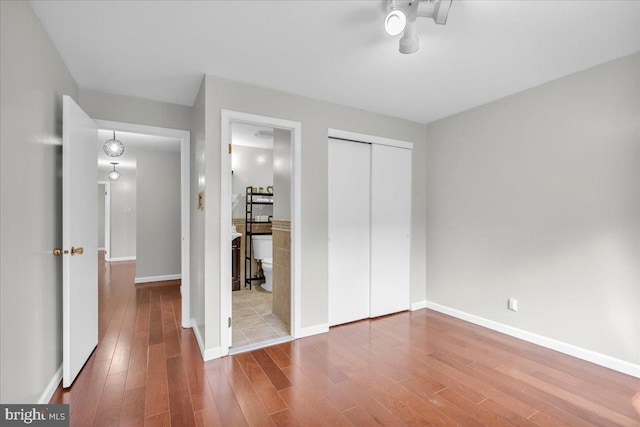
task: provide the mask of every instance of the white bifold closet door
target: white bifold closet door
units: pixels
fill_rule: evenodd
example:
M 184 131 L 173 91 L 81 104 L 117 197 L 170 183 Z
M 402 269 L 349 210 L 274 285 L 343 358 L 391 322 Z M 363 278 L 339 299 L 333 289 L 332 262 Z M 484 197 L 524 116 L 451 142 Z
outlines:
M 329 147 L 329 324 L 334 325 L 410 309 L 410 233 L 411 211 L 411 150 L 397 147 L 340 140 L 329 138 Z
M 410 309 L 410 236 L 411 214 L 411 150 L 383 145 L 371 145 L 371 249 L 370 256 L 371 268 L 370 305 L 370 317 L 374 317 Z
M 329 325 L 335 325 L 369 317 L 370 265 L 370 149 L 368 144 L 329 139 L 329 176 L 328 180 L 329 190 L 328 216 L 329 234 Z

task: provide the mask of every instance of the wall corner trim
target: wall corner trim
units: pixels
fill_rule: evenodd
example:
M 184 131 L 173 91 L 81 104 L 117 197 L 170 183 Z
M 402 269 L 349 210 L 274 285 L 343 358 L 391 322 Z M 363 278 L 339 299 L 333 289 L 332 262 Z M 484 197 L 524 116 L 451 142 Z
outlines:
M 170 275 L 154 276 L 140 277 L 136 277 L 134 281 L 135 284 L 142 283 L 157 282 L 162 281 L 177 280 L 181 279 L 181 274 L 174 274 Z
M 53 396 L 56 390 L 62 379 L 63 371 L 63 367 L 61 364 L 60 366 L 53 376 L 38 400 L 37 404 L 48 404 Z
M 425 300 L 424 300 L 416 302 L 412 303 L 411 302 L 410 311 L 414 311 L 428 307 L 427 306 L 427 301 Z
M 534 344 L 560 352 L 628 375 L 640 378 L 640 365 L 635 364 L 593 351 L 524 330 L 500 323 L 452 308 L 435 303 L 430 301 L 426 301 L 426 308 L 499 332 Z
M 193 331 L 200 350 L 203 361 L 206 361 L 222 357 L 222 355 L 220 347 L 217 347 L 209 349 L 204 349 L 204 341 L 200 332 L 197 324 L 195 319 L 191 319 L 191 327 Z
M 221 347 L 213 347 L 215 348 L 206 349 L 203 354 L 203 361 L 207 362 L 205 361 L 216 359 L 222 357 Z
M 319 334 L 325 333 L 329 332 L 329 323 L 324 323 L 326 324 L 321 324 L 308 327 L 301 327 L 298 332 L 295 338 L 297 339 Z

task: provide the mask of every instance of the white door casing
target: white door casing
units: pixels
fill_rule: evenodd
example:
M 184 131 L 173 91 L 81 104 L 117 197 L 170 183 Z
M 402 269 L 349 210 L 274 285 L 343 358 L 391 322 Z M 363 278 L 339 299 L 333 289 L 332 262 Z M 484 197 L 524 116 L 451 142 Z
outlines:
M 203 349 L 203 358 L 207 360 L 229 354 L 231 329 L 228 325 L 228 320 L 232 313 L 231 276 L 231 251 L 221 248 L 230 248 L 232 223 L 231 196 L 231 157 L 228 152 L 229 144 L 231 140 L 231 124 L 235 122 L 251 124 L 289 130 L 291 134 L 292 173 L 291 178 L 291 280 L 291 334 L 293 338 L 302 337 L 305 333 L 301 326 L 301 248 L 302 244 L 301 231 L 301 154 L 302 126 L 300 122 L 223 109 L 221 113 L 220 176 L 220 222 L 219 226 L 220 264 L 219 272 L 220 292 L 219 300 L 220 304 L 220 349 Z
M 328 145 L 328 180 L 329 198 L 328 202 L 329 258 L 328 262 L 329 294 L 329 326 L 350 322 L 369 317 L 370 263 L 369 251 L 370 245 L 370 144 L 330 139 Z
M 62 249 L 69 252 L 62 255 L 63 271 L 63 386 L 69 388 L 98 343 L 98 322 L 97 197 L 95 189 L 98 174 L 95 148 L 98 136 L 96 123 L 66 94 L 63 98 L 63 243 Z M 77 253 L 78 248 L 82 248 L 82 253 Z

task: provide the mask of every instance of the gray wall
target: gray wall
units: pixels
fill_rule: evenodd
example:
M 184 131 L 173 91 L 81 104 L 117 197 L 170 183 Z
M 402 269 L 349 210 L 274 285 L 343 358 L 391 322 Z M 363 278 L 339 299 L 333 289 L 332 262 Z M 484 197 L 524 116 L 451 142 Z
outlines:
M 634 363 L 640 363 L 640 185 L 640 54 L 635 54 L 546 84 L 428 125 L 425 187 L 427 192 L 427 300 Z M 506 309 L 508 296 L 519 298 L 519 311 L 515 313 Z
M 62 245 L 62 187 L 61 183 L 62 95 L 66 94 L 78 99 L 78 88 L 28 2 L 1 1 L 0 6 L 0 191 L 0 236 L 0 403 L 21 403 L 36 402 L 62 363 L 62 258 L 52 256 L 52 248 Z
M 414 142 L 413 161 L 412 259 L 412 284 L 411 297 L 413 302 L 425 300 L 425 279 L 424 270 L 425 248 L 424 219 L 426 215 L 426 202 L 424 190 L 425 177 L 424 173 L 426 125 L 390 117 L 264 88 L 226 80 L 206 75 L 205 159 L 206 199 L 215 203 L 220 197 L 220 110 L 226 109 L 298 121 L 302 123 L 302 264 L 301 324 L 303 328 L 326 324 L 328 320 L 328 245 L 327 211 L 328 195 L 327 131 L 330 127 Z M 219 209 L 207 209 L 205 217 L 205 280 L 211 287 L 211 292 L 205 293 L 205 312 L 208 317 L 205 344 L 208 349 L 220 346 L 219 325 L 219 261 L 220 245 L 218 237 L 220 222 Z
M 136 215 L 137 194 L 136 187 L 136 169 L 116 168 L 122 174 L 117 181 L 111 181 L 110 187 L 111 191 L 110 198 L 110 237 L 111 253 L 108 254 L 109 258 L 123 258 L 136 257 L 137 252 L 136 241 L 137 220 Z M 106 181 L 109 170 L 99 170 L 99 179 Z
M 193 123 L 192 119 L 193 107 L 167 103 L 120 95 L 102 93 L 86 89 L 81 89 L 79 95 L 79 105 L 91 118 L 106 120 L 186 130 L 190 130 Z
M 105 196 L 106 188 L 105 184 L 97 184 L 98 214 L 98 249 L 104 249 L 105 245 Z
M 273 170 L 274 150 L 253 147 L 241 146 L 233 146 L 232 161 L 233 165 L 232 186 L 232 193 L 241 195 L 239 201 L 232 213 L 233 218 L 245 218 L 246 196 L 245 198 L 246 187 L 250 186 L 258 188 L 262 186 L 265 192 L 268 185 L 272 185 L 274 181 Z M 253 210 L 253 215 L 272 215 L 275 207 L 266 205 L 254 205 Z
M 289 130 L 274 129 L 273 171 L 274 195 L 273 218 L 281 220 L 290 220 L 291 216 L 291 192 L 292 166 L 291 133 Z
M 137 174 L 136 179 L 137 211 L 137 222 L 136 235 L 137 245 L 136 278 L 140 278 L 181 274 L 181 204 L 180 200 L 181 188 L 180 152 L 176 152 L 144 149 L 137 152 Z

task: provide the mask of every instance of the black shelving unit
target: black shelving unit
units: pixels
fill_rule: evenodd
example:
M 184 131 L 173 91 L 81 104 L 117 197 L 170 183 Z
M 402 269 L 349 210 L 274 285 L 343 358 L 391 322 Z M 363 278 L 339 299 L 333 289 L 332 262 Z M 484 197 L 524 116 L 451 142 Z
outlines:
M 254 235 L 271 235 L 272 231 L 266 232 L 259 232 L 253 231 L 253 226 L 257 224 L 270 224 L 272 221 L 256 221 L 253 213 L 254 205 L 273 205 L 273 193 L 255 192 L 253 191 L 253 187 L 246 187 L 246 191 L 245 228 L 246 232 L 245 241 L 245 261 L 244 265 L 245 279 L 245 289 L 248 285 L 250 290 L 252 287 L 252 282 L 258 280 L 264 280 L 264 277 L 252 277 L 253 275 L 251 257 L 253 250 L 253 241 L 251 237 Z M 255 201 L 253 197 L 260 198 L 268 198 L 270 201 Z

